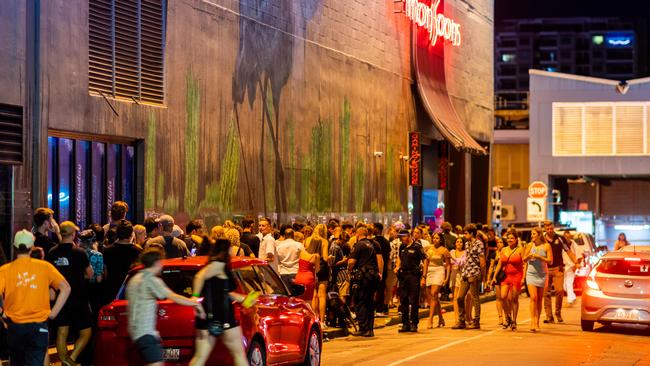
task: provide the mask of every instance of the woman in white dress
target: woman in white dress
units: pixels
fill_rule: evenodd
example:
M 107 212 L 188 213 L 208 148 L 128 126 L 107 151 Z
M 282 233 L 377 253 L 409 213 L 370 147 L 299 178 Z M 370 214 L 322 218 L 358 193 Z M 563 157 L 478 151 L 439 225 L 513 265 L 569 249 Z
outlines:
M 422 282 L 426 285 L 429 305 L 429 310 L 428 329 L 433 328 L 433 320 L 434 314 L 438 314 L 438 327 L 444 327 L 445 323 L 442 315 L 439 297 L 440 288 L 449 281 L 451 264 L 450 263 L 450 254 L 444 243 L 444 238 L 441 233 L 434 233 L 432 239 L 432 245 L 425 249 L 426 258 L 424 262 L 424 270 Z

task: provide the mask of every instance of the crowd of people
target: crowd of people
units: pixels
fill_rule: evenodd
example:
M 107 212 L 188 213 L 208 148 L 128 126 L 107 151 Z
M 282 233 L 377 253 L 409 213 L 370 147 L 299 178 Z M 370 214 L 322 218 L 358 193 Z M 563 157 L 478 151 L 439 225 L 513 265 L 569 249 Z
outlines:
M 124 293 L 129 303 L 129 332 L 143 359 L 153 365 L 161 362 L 160 341 L 155 325 L 157 300 L 165 298 L 196 309 L 196 353 L 191 365 L 204 365 L 218 336 L 230 349 L 236 364 L 246 365 L 239 327 L 223 329 L 214 324 L 236 324 L 232 307 L 223 307 L 223 300 L 201 305 L 197 299 L 206 297 L 205 289 L 252 306 L 256 294 L 237 294 L 228 262 L 231 256 L 249 256 L 266 260 L 288 286 L 301 285 L 305 290 L 302 298 L 309 302 L 325 328 L 337 325 L 338 319 L 328 318 L 328 295 L 334 293 L 353 311 L 359 330 L 355 336 L 373 337 L 375 316 L 384 317 L 391 308 L 398 307 L 402 320 L 401 332 L 418 332 L 419 309 L 428 306 L 427 328 L 446 327 L 440 300 L 452 300 L 455 312 L 453 329 L 479 329 L 481 311 L 480 294 L 491 288 L 496 292 L 500 326 L 516 330 L 519 306 L 519 293 L 523 287 L 530 295 L 531 331 L 538 332 L 542 306 L 545 310 L 545 322 L 563 321 L 561 313 L 564 288 L 568 291 L 570 304 L 576 299 L 571 286 L 565 286 L 565 270 L 578 264 L 571 235 L 557 236 L 552 223 L 533 229 L 530 243 L 523 242 L 515 229 L 502 230 L 500 237 L 492 228 L 479 224 L 454 227 L 446 221 L 434 232 L 426 223 L 413 227 L 398 221 L 385 228 L 382 223 L 348 222 L 335 219 L 311 225 L 307 222 L 277 225 L 268 219 L 247 217 L 237 223 L 227 221 L 208 230 L 202 220 L 191 220 L 182 231 L 170 215 L 148 218 L 139 226 L 127 221 L 128 205 L 118 200 L 110 209 L 110 221 L 107 225 L 91 224 L 82 230 L 72 222 L 56 223 L 53 211 L 45 207 L 34 210 L 32 230 L 19 231 L 14 239 L 15 260 L 0 268 L 0 287 L 2 318 L 8 329 L 9 349 L 13 365 L 47 365 L 48 328 L 56 328 L 55 344 L 63 366 L 84 363 L 84 351 L 91 340 L 99 309 L 116 298 L 130 269 L 138 263 L 145 267 L 129 283 Z M 174 294 L 159 277 L 162 259 L 195 256 L 208 256 L 206 267 L 196 275 L 192 298 Z M 67 344 L 71 335 L 75 336 L 73 349 L 69 353 Z M 555 298 L 555 311 L 552 310 L 551 287 Z

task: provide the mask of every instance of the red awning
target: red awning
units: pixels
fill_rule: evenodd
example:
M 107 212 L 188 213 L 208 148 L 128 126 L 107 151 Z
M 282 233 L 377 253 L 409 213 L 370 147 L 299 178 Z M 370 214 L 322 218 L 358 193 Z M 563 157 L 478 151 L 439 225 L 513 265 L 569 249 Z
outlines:
M 413 29 L 413 58 L 418 88 L 424 106 L 437 129 L 454 147 L 474 154 L 483 155 L 487 154 L 486 150 L 469 134 L 454 108 L 449 97 L 446 85 L 444 61 L 444 43 L 441 39 L 435 46 L 431 45 L 428 32 L 425 27 L 419 27 L 414 24 Z

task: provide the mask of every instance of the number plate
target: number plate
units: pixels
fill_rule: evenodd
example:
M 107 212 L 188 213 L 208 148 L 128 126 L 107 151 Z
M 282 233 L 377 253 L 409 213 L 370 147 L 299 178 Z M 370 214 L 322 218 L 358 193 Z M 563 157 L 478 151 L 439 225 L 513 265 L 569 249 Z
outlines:
M 618 309 L 615 313 L 615 319 L 621 320 L 634 321 L 639 321 L 640 319 L 640 315 L 639 311 L 635 310 L 628 310 Z
M 176 361 L 180 359 L 180 349 L 178 348 L 164 348 L 163 351 L 163 359 L 167 361 Z

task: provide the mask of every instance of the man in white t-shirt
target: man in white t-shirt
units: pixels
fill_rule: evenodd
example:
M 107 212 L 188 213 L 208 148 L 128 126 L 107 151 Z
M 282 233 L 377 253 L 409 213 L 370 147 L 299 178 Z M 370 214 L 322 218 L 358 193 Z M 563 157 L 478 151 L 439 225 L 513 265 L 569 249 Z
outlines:
M 573 236 L 570 231 L 564 231 L 563 235 L 569 247 L 571 252 L 574 254 L 573 258 L 578 258 L 578 263 L 574 262 L 565 250 L 562 252 L 564 264 L 564 289 L 567 296 L 567 300 L 568 304 L 573 305 L 577 298 L 573 288 L 573 284 L 575 279 L 575 272 L 576 268 L 579 263 L 579 257 L 576 256 L 577 248 L 577 243 L 573 240 Z
M 275 240 L 273 236 L 273 228 L 270 223 L 269 219 L 263 218 L 260 219 L 258 224 L 260 233 L 263 235 L 260 245 L 259 249 L 258 258 L 266 260 L 273 269 L 277 272 L 279 264 L 278 260 L 277 251 L 277 245 Z
M 279 265 L 279 274 L 287 286 L 290 286 L 293 282 L 298 271 L 300 254 L 304 248 L 303 244 L 294 240 L 294 231 L 290 228 L 285 228 L 282 234 L 282 238 L 276 242 L 277 246 L 277 253 Z

